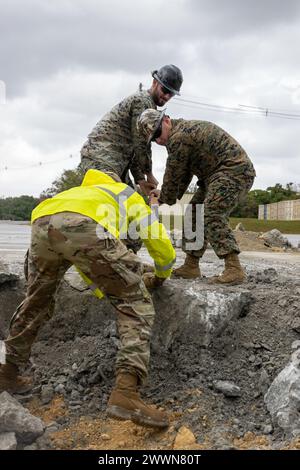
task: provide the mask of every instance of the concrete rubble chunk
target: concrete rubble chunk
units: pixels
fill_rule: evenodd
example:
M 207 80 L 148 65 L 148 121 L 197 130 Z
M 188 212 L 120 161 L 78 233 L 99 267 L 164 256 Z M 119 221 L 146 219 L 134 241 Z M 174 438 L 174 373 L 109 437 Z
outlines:
M 300 348 L 300 340 L 296 340 L 292 343 L 291 348 L 292 350 L 296 350 Z
M 9 450 L 16 450 L 17 444 L 16 436 L 15 433 L 11 432 L 5 432 L 0 434 L 0 451 Z
M 259 238 L 263 239 L 267 245 L 267 246 L 283 248 L 283 247 L 287 247 L 291 246 L 287 238 L 283 236 L 281 232 L 280 231 L 276 229 L 272 229 L 271 231 L 266 232 L 262 234 Z
M 20 440 L 23 443 L 30 444 L 43 434 L 44 429 L 44 425 L 40 418 L 35 417 L 7 392 L 2 392 L 0 395 L 0 432 L 11 432 L 16 434 L 18 441 Z
M 245 227 L 244 226 L 241 222 L 237 224 L 234 230 L 236 231 L 240 231 L 244 232 L 245 231 Z
M 41 403 L 44 405 L 50 403 L 52 399 L 54 396 L 54 391 L 52 386 L 50 385 L 42 385 L 41 390 Z
M 5 284 L 14 284 L 19 280 L 19 276 L 15 274 L 4 272 L 0 272 L 0 286 L 1 286 Z
M 229 381 L 218 380 L 213 382 L 214 389 L 224 394 L 225 396 L 230 397 L 237 397 L 241 396 L 241 392 L 240 387 L 239 387 L 235 384 L 234 383 Z
M 25 446 L 23 450 L 27 451 L 28 450 L 32 450 L 34 451 L 39 450 L 38 445 L 35 443 L 32 444 L 28 446 Z
M 300 333 L 300 318 L 294 318 L 292 321 L 291 325 L 292 329 L 298 333 Z
M 271 415 L 273 422 L 283 429 L 287 435 L 295 437 L 300 435 L 300 348 L 291 355 L 291 361 L 279 374 L 275 379 L 268 390 L 264 398 L 267 408 Z

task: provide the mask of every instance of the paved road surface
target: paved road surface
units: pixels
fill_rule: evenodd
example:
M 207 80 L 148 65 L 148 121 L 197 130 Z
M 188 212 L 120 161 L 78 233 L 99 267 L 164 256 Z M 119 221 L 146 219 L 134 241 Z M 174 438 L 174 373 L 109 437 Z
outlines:
M 14 223 L 13 222 L 9 223 L 0 221 L 0 252 L 20 252 L 24 253 L 27 249 L 29 245 L 30 241 L 30 225 L 26 224 Z
M 22 265 L 26 251 L 30 243 L 30 227 L 27 223 L 13 222 L 8 222 L 0 221 L 0 262 L 10 266 L 11 271 L 19 273 L 22 269 Z M 295 271 L 300 273 L 300 253 L 252 252 L 250 251 L 241 253 L 241 261 L 247 265 L 254 265 L 263 267 L 266 263 L 271 265 L 276 264 L 280 265 L 288 263 Z M 223 265 L 222 261 L 217 259 L 212 250 L 207 250 L 203 261 L 209 269 L 212 262 L 219 261 L 220 266 Z M 184 257 L 182 250 L 177 250 L 177 265 L 181 264 Z M 148 261 L 152 261 L 144 247 L 140 252 L 140 256 Z M 300 237 L 297 235 L 294 237 Z

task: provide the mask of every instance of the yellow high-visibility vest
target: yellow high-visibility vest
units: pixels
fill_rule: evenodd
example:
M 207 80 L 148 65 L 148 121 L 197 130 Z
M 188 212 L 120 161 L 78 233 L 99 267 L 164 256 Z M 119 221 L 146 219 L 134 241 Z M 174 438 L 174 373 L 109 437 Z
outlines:
M 90 217 L 106 229 L 116 238 L 125 238 L 129 229 L 130 234 L 138 235 L 143 241 L 155 264 L 155 273 L 158 277 L 165 278 L 170 276 L 176 255 L 167 233 L 163 225 L 159 223 L 158 217 L 145 202 L 143 198 L 135 191 L 124 183 L 115 182 L 110 176 L 98 170 L 88 170 L 82 182 L 81 186 L 72 188 L 40 203 L 32 212 L 31 222 L 34 222 L 37 218 L 62 212 L 74 212 Z

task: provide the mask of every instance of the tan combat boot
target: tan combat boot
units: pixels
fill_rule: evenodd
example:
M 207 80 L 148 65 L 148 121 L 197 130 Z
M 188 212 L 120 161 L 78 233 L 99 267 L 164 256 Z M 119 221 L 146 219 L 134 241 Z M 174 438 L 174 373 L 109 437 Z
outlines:
M 31 390 L 33 386 L 32 380 L 27 377 L 21 377 L 18 373 L 18 367 L 14 364 L 10 363 L 0 364 L 0 392 L 6 391 L 12 393 L 21 393 L 19 394 L 25 393 Z
M 187 279 L 191 279 L 201 277 L 201 274 L 199 266 L 199 262 L 200 258 L 189 254 L 187 254 L 183 265 L 178 268 L 174 269 L 172 274 L 177 277 L 181 277 Z
M 211 284 L 231 284 L 233 285 L 243 283 L 246 279 L 246 275 L 240 263 L 239 258 L 237 253 L 232 253 L 225 256 L 225 269 L 222 274 L 218 276 L 214 276 L 210 278 L 208 282 Z
M 158 410 L 154 407 L 148 405 L 143 402 L 137 390 L 137 376 L 124 372 L 117 374 L 116 385 L 110 396 L 108 404 L 107 413 L 111 417 L 123 420 L 131 420 L 135 423 L 140 425 L 163 428 L 169 426 L 169 421 L 166 413 Z

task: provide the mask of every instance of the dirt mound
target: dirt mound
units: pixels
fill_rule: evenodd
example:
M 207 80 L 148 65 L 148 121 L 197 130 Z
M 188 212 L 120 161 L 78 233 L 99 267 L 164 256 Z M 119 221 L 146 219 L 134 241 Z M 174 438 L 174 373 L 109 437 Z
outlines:
M 83 295 L 81 317 L 73 320 L 64 325 L 59 313 L 50 321 L 56 323 L 55 334 L 50 335 L 46 325 L 33 349 L 33 368 L 36 386 L 32 394 L 21 398 L 33 413 L 53 422 L 55 430 L 41 448 L 92 449 L 172 449 L 180 429 L 185 426 L 195 437 L 194 448 L 239 448 L 297 448 L 299 443 L 286 439 L 282 431 L 273 424 L 264 402 L 264 395 L 273 380 L 289 361 L 293 342 L 300 339 L 294 321 L 299 320 L 300 266 L 265 260 L 247 265 L 248 282 L 242 286 L 252 294 L 247 316 L 231 319 L 226 329 L 206 347 L 176 338 L 167 350 L 153 344 L 149 381 L 142 391 L 144 399 L 168 411 L 171 417 L 171 427 L 165 431 L 146 430 L 127 422 L 117 422 L 106 419 L 105 409 L 114 379 L 114 362 L 118 341 L 113 314 L 107 312 L 107 316 L 100 322 L 96 311 L 89 311 L 90 298 Z M 239 387 L 241 396 L 229 397 L 215 388 L 216 381 L 228 381 Z M 218 270 L 219 261 L 208 257 L 203 269 Z M 200 288 L 206 285 L 206 279 L 197 281 Z M 238 291 L 241 287 L 237 286 L 230 289 Z M 1 302 L 5 302 L 4 290 Z
M 271 251 L 279 252 L 283 252 L 288 250 L 291 251 L 296 251 L 296 248 L 293 249 L 289 246 L 284 243 L 280 245 L 274 242 L 274 243 L 268 238 L 267 240 L 263 238 L 263 234 L 259 232 L 246 231 L 236 230 L 234 234 L 237 241 L 242 252 L 243 251 L 266 251 L 273 252 Z

